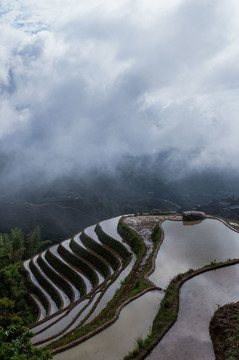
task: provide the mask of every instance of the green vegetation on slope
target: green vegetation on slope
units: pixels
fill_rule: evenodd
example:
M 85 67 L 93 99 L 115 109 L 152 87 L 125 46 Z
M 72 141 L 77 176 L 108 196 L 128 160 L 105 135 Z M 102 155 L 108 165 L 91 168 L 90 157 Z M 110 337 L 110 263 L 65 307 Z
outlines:
M 219 268 L 232 265 L 239 263 L 239 259 L 232 260 L 230 259 L 225 262 L 211 262 L 211 264 L 195 270 L 190 269 L 186 272 L 182 274 L 179 274 L 172 279 L 167 288 L 165 292 L 165 296 L 161 302 L 159 310 L 153 322 L 153 325 L 150 333 L 145 339 L 137 338 L 137 345 L 134 350 L 124 357 L 124 360 L 140 360 L 144 359 L 148 355 L 167 332 L 170 329 L 177 319 L 179 307 L 179 292 L 181 287 L 185 282 L 193 277 L 205 272 L 213 270 Z M 222 360 L 235 360 L 239 358 L 231 358 L 229 357 Z
M 78 256 L 77 251 L 77 244 L 73 241 L 71 241 L 70 246 L 73 251 L 73 253 L 72 253 L 66 249 L 65 248 L 64 246 L 60 245 L 58 249 L 60 255 L 71 264 L 79 271 L 85 275 L 89 279 L 94 287 L 97 283 L 97 276 L 95 272 L 90 265 L 89 265 Z
M 120 257 L 126 261 L 127 259 L 130 255 L 128 251 L 125 246 L 118 241 L 113 238 L 104 232 L 99 224 L 97 224 L 95 228 L 95 231 L 100 241 L 104 244 L 108 246 L 119 254 Z
M 23 276 L 26 289 L 28 290 L 28 292 L 34 295 L 39 299 L 46 311 L 46 314 L 50 313 L 49 312 L 49 307 L 50 305 L 47 299 L 41 290 L 36 286 L 33 283 L 30 279 L 30 277 L 28 271 L 22 266 L 20 267 L 19 268 L 19 273 Z M 26 323 L 28 324 L 34 321 L 27 321 Z M 37 316 L 37 313 L 36 314 Z
M 216 360 L 239 360 L 239 302 L 235 303 L 227 304 L 218 308 L 218 309 L 214 314 L 210 322 L 210 334 L 213 344 L 215 356 Z
M 20 264 L 26 259 L 37 253 L 47 246 L 51 242 L 47 241 L 41 241 L 40 227 L 37 227 L 27 234 L 24 234 L 22 230 L 18 228 L 12 229 L 9 234 L 0 234 L 0 298 L 7 297 L 16 301 L 15 307 L 18 313 L 21 314 L 26 324 L 28 324 L 34 321 L 37 315 L 37 310 L 31 301 L 30 301 L 28 293 L 27 278 L 24 277 L 25 273 Z
M 72 269 L 70 265 L 69 266 L 62 262 L 59 258 L 54 255 L 48 250 L 45 255 L 46 259 L 49 263 L 52 266 L 60 273 L 64 275 L 70 282 L 74 284 L 74 285 L 79 291 L 81 296 L 84 296 L 85 292 L 85 286 L 84 282 L 80 276 Z M 62 252 L 64 248 L 65 247 L 62 247 Z M 60 251 L 60 247 L 59 245 L 59 249 Z
M 64 277 L 57 273 L 49 266 L 47 264 L 40 255 L 37 259 L 37 261 L 39 265 L 43 270 L 48 277 L 61 288 L 63 289 L 71 301 L 72 303 L 74 299 L 74 293 L 72 288 L 69 284 Z
M 47 351 L 43 349 L 37 349 L 31 344 L 30 340 L 33 335 L 27 328 L 23 326 L 23 319 L 14 313 L 14 302 L 9 299 L 5 297 L 0 300 L 0 360 L 45 360 L 52 359 L 52 355 Z
M 118 225 L 117 229 L 119 233 L 126 241 L 131 248 L 134 253 L 139 257 L 140 256 L 144 253 L 145 249 L 145 246 L 143 242 L 137 234 L 132 230 L 124 223 L 123 218 L 121 218 L 118 223 Z
M 104 277 L 107 278 L 109 275 L 109 269 L 104 261 L 103 262 L 100 258 L 89 251 L 85 249 L 81 246 L 79 244 L 75 243 L 75 250 L 78 255 L 85 260 L 91 263 L 97 270 L 101 272 Z M 80 238 L 83 236 L 84 237 L 81 233 Z
M 53 286 L 42 274 L 34 263 L 32 259 L 30 260 L 29 266 L 33 274 L 34 275 L 38 282 L 46 291 L 51 297 L 54 301 L 59 309 L 62 307 L 63 303 L 63 302 L 59 294 Z
M 104 258 L 109 262 L 113 269 L 114 270 L 116 270 L 119 266 L 119 261 L 117 257 L 113 255 L 113 253 L 103 246 L 102 246 L 83 232 L 82 232 L 81 236 L 81 240 L 84 245 L 85 246 L 103 257 Z
M 138 250 L 137 258 L 132 270 L 125 280 L 121 282 L 121 287 L 116 292 L 114 296 L 104 309 L 102 310 L 100 314 L 89 323 L 76 329 L 73 333 L 65 336 L 49 345 L 49 349 L 51 349 L 53 353 L 58 352 L 57 348 L 62 347 L 67 348 L 72 346 L 71 344 L 74 340 L 74 344 L 81 342 L 83 337 L 86 339 L 99 331 L 113 323 L 118 317 L 117 311 L 122 304 L 129 302 L 135 296 L 139 295 L 143 291 L 153 287 L 145 277 L 146 272 L 152 267 L 152 256 L 161 238 L 160 228 L 155 228 L 153 232 L 154 246 L 152 253 L 148 257 L 145 264 L 143 260 L 143 256 L 145 253 L 145 247 L 141 238 L 133 231 L 125 225 L 124 228 L 124 235 L 127 242 L 133 239 L 133 242 L 138 245 L 136 247 Z M 128 257 L 128 262 L 130 258 L 128 250 L 121 244 L 113 238 L 114 242 L 113 246 L 115 247 L 116 243 L 122 245 L 125 253 Z M 110 238 L 110 243 L 112 239 Z
M 17 264 L 13 264 L 0 269 L 0 298 L 7 297 L 14 299 L 16 303 L 15 307 L 17 311 L 23 318 L 26 325 L 34 321 L 37 315 L 37 309 L 30 302 L 28 297 L 28 293 L 24 279 L 23 275 L 18 271 L 19 267 Z
M 25 260 L 30 258 L 34 255 L 40 252 L 48 246 L 52 242 L 48 241 L 42 241 L 41 238 L 40 228 L 38 226 L 27 234 L 24 234 L 22 230 L 18 228 L 11 229 L 10 234 L 0 234 L 0 268 L 13 264 L 17 263 L 20 261 Z

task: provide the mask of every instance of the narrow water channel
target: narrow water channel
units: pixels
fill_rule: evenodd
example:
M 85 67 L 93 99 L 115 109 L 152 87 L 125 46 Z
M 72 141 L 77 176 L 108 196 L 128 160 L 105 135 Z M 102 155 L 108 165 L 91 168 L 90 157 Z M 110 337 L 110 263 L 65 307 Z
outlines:
M 163 296 L 163 293 L 157 291 L 153 291 L 147 293 L 138 299 L 127 305 L 121 312 L 119 319 L 111 326 L 85 342 L 54 356 L 54 360 L 78 360 L 82 359 L 93 360 L 122 360 L 125 354 L 134 348 L 136 339 L 139 337 L 145 337 L 148 333 L 154 317 L 155 317 L 160 302 Z
M 177 321 L 161 341 L 147 358 L 149 360 L 211 360 L 215 359 L 212 345 L 208 329 L 211 318 L 218 307 L 231 302 L 235 302 L 239 300 L 239 287 L 238 283 L 239 273 L 239 265 L 235 265 L 226 268 L 222 268 L 215 271 L 211 271 L 198 276 L 186 282 L 181 289 L 180 296 L 180 307 Z

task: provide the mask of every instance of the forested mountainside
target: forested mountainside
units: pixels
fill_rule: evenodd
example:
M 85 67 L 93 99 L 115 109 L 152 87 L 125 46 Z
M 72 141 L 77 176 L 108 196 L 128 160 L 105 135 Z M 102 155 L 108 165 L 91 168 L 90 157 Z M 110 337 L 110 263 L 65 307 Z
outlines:
M 10 232 L 11 228 L 18 227 L 27 233 L 35 226 L 40 226 L 42 239 L 58 242 L 90 225 L 107 218 L 122 214 L 148 212 L 154 209 L 169 211 L 175 211 L 198 208 L 215 215 L 239 219 L 239 210 L 234 206 L 239 205 L 237 182 L 236 176 L 229 172 L 222 174 L 212 170 L 181 176 L 177 175 L 177 171 L 169 172 L 166 168 L 167 157 L 154 160 L 149 157 L 128 157 L 114 170 L 99 169 L 83 174 L 76 173 L 61 178 L 50 183 L 28 182 L 24 183 L 20 189 L 14 185 L 2 187 L 2 193 L 0 197 L 0 232 Z
M 36 318 L 36 310 L 29 301 L 28 292 L 26 288 L 24 279 L 19 270 L 23 261 L 42 251 L 50 245 L 51 241 L 42 241 L 41 235 L 39 227 L 36 227 L 26 235 L 21 229 L 17 228 L 11 229 L 10 233 L 0 233 L 0 298 L 7 297 L 15 300 L 15 311 L 19 314 L 23 316 L 25 323 L 30 323 Z

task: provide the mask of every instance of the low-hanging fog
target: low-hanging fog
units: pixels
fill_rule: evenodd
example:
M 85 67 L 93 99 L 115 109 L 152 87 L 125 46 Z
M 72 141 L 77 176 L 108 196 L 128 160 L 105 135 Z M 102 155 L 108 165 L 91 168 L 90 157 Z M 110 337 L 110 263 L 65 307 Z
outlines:
M 167 168 L 178 175 L 213 169 L 235 173 L 238 167 L 239 97 L 239 5 L 237 0 L 127 0 L 121 1 L 91 0 L 87 2 L 80 0 L 41 0 L 37 0 L 1 1 L 0 47 L 0 126 L 1 182 L 12 186 L 26 182 L 49 182 L 67 174 L 86 171 L 97 167 L 112 169 L 126 156 L 151 156 L 155 159 L 158 154 L 167 154 Z

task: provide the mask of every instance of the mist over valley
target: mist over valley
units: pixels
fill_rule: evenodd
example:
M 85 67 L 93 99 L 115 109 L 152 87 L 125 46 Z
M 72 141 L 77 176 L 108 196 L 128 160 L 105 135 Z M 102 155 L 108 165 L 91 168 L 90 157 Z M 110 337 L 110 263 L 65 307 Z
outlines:
M 14 358 L 47 360 L 51 358 L 75 360 L 81 358 L 101 360 L 157 359 L 172 329 L 178 329 L 181 303 L 185 303 L 184 322 L 168 342 L 169 359 L 213 358 L 219 348 L 220 360 L 239 358 L 238 303 L 224 307 L 224 303 L 237 300 L 239 209 L 238 115 L 239 111 L 239 3 L 235 0 L 111 0 L 70 0 L 34 1 L 1 1 L 0 8 L 0 299 L 0 352 L 6 360 Z M 192 313 L 199 314 L 194 322 L 191 318 Z M 40 349 L 44 344 L 51 353 Z

